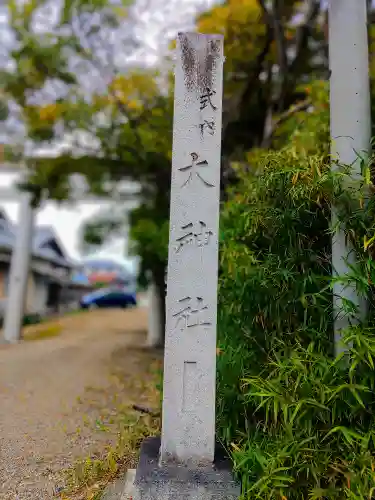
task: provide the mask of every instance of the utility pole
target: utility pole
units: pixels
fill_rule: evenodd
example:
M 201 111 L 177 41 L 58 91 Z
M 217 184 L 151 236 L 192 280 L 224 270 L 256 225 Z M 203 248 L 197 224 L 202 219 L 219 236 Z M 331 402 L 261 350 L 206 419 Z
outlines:
M 4 325 L 4 341 L 11 343 L 16 343 L 20 340 L 21 334 L 22 322 L 24 314 L 26 300 L 32 242 L 34 221 L 34 210 L 31 205 L 31 195 L 27 193 L 22 194 L 18 220 L 19 220 L 14 249 L 12 253 L 9 280 L 9 288 L 6 307 Z
M 368 41 L 367 20 L 367 0 L 330 0 L 329 11 L 329 42 L 330 80 L 330 104 L 333 171 L 339 169 L 341 164 L 351 166 L 351 180 L 358 181 L 361 177 L 361 158 L 368 156 L 370 150 L 371 130 Z M 367 301 L 359 295 L 355 283 L 344 284 L 335 281 L 333 286 L 334 302 L 334 338 L 336 355 L 344 349 L 341 344 L 342 332 L 351 324 L 358 323 L 366 317 Z M 351 272 L 350 267 L 357 265 L 354 250 L 347 240 L 344 227 L 340 226 L 332 237 L 332 257 L 333 277 L 344 276 Z M 357 313 L 352 314 L 346 313 L 343 306 L 348 300 L 357 307 Z M 337 215 L 333 206 L 332 224 L 337 224 Z

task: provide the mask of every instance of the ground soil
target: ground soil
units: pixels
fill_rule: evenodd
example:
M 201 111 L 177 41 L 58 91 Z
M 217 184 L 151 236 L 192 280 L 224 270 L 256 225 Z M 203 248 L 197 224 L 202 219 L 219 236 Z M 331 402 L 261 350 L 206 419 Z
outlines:
M 100 421 L 102 409 L 111 410 L 109 404 L 124 404 L 127 396 L 122 384 L 118 397 L 113 398 L 113 388 L 117 381 L 115 373 L 120 371 L 125 379 L 145 370 L 136 349 L 144 344 L 147 321 L 147 310 L 142 308 L 127 311 L 117 310 L 95 311 L 68 316 L 61 321 L 63 327 L 60 336 L 23 342 L 10 346 L 0 346 L 0 500 L 51 500 L 59 489 L 62 469 L 69 467 L 78 459 L 88 455 L 92 456 L 99 455 L 114 438 L 110 433 L 102 431 Z M 93 423 L 97 422 L 97 429 L 93 428 Z M 140 398 L 143 387 L 139 387 Z

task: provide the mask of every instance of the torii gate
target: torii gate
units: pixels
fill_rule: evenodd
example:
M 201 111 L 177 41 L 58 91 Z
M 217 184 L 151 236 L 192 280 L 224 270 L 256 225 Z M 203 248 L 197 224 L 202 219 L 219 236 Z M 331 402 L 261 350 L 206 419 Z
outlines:
M 370 151 L 371 125 L 368 34 L 367 21 L 367 0 L 329 0 L 329 54 L 330 76 L 330 106 L 332 153 L 333 159 L 332 170 L 339 168 L 335 159 L 341 164 L 351 166 L 351 178 L 356 179 L 361 178 L 361 158 L 367 158 Z M 354 282 L 345 284 L 333 281 L 335 353 L 342 351 L 341 338 L 343 330 L 349 327 L 351 322 L 357 322 L 365 319 L 367 305 L 365 299 L 359 295 Z M 345 229 L 340 227 L 332 237 L 332 259 L 333 277 L 350 274 L 350 266 L 357 264 L 352 246 L 346 240 Z M 345 313 L 343 305 L 346 299 L 358 306 L 358 312 L 353 314 Z M 333 218 L 335 221 L 335 214 L 333 209 Z
M 3 334 L 3 340 L 8 343 L 17 343 L 20 339 L 26 296 L 31 252 L 34 221 L 36 211 L 31 207 L 31 195 L 12 188 L 0 188 L 0 201 L 19 201 L 21 205 L 20 209 L 18 229 L 14 250 L 12 253 L 11 260 L 9 284 L 9 292 L 6 305 Z M 139 200 L 139 188 L 136 189 L 137 184 L 135 182 L 131 189 L 121 190 L 117 189 L 117 198 L 119 202 L 124 201 L 133 203 Z M 92 202 L 96 203 L 106 201 L 112 201 L 107 198 L 91 195 L 81 192 L 72 196 L 72 201 L 78 202 L 82 201 L 86 203 Z M 3 173 L 20 173 L 22 176 L 22 169 L 4 166 L 4 170 L 0 168 L 0 175 Z

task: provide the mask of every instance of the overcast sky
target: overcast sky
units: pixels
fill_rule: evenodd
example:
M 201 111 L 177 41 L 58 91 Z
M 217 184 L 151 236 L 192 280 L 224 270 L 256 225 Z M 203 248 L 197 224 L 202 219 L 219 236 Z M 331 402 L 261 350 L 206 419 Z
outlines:
M 79 249 L 80 245 L 79 236 L 79 230 L 83 221 L 93 215 L 100 209 L 100 205 L 91 203 L 91 204 L 80 203 L 73 207 L 68 206 L 62 207 L 54 203 L 49 203 L 38 211 L 37 218 L 37 224 L 45 224 L 52 225 L 64 243 L 67 250 L 71 256 L 76 258 L 80 256 Z M 0 202 L 0 206 L 4 208 L 7 213 L 14 222 L 18 222 L 18 210 L 19 204 L 16 202 Z M 119 240 L 117 243 L 110 245 L 108 252 L 118 256 L 123 255 L 123 241 Z M 16 181 L 16 176 L 4 174 L 0 174 L 0 183 L 1 187 L 9 186 Z
M 167 0 L 148 0 L 148 4 L 153 6 L 152 10 L 141 12 L 142 21 L 139 26 L 141 37 L 146 41 L 146 48 L 140 52 L 138 59 L 149 64 L 153 62 L 158 53 L 158 47 L 164 44 L 166 31 L 185 29 L 191 28 L 196 10 L 198 4 L 207 8 L 214 3 L 214 0 Z M 75 207 L 60 207 L 53 203 L 50 203 L 39 211 L 37 218 L 37 224 L 51 224 L 65 244 L 67 250 L 72 257 L 79 257 L 79 230 L 83 221 L 91 216 L 100 209 L 100 205 L 80 203 Z M 120 237 L 108 245 L 101 253 L 117 257 L 124 257 L 124 239 Z M 3 48 L 6 40 L 10 40 L 6 33 L 6 14 L 1 8 L 2 1 L 0 0 L 0 44 Z M 4 208 L 12 220 L 16 222 L 18 215 L 18 203 L 0 202 L 0 207 Z M 0 174 L 0 187 L 12 185 L 16 180 L 15 175 Z M 140 6 L 145 0 L 138 0 Z M 158 4 L 161 8 L 157 9 Z

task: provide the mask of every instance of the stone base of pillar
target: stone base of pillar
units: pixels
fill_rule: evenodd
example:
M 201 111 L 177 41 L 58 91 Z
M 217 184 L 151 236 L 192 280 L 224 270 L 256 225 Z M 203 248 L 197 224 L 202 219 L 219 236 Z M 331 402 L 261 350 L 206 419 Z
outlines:
M 236 500 L 240 497 L 241 491 L 240 483 L 234 479 L 231 468 L 231 464 L 219 447 L 216 454 L 215 463 L 211 466 L 200 467 L 171 464 L 159 466 L 160 438 L 148 438 L 142 444 L 139 464 L 137 468 L 132 494 L 133 500 L 174 500 L 178 499 L 191 500 Z

